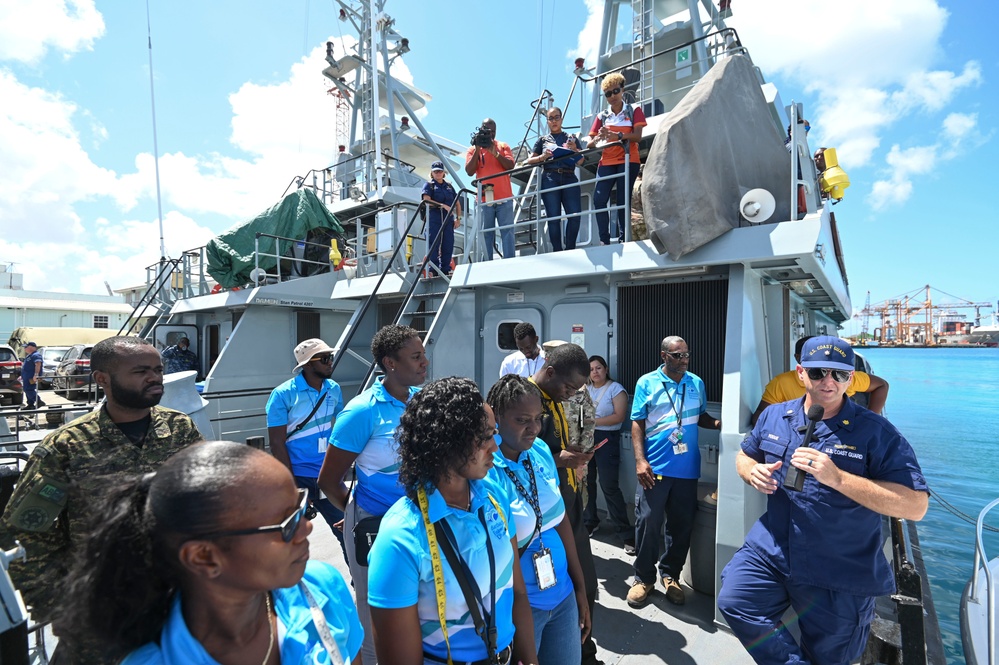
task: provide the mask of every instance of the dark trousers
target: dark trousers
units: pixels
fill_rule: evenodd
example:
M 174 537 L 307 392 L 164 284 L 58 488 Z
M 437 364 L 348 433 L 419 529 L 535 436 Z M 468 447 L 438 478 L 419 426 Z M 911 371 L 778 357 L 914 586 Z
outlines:
M 874 612 L 875 598 L 836 592 L 809 585 L 793 583 L 751 547 L 743 546 L 733 557 L 722 573 L 722 587 L 717 600 L 719 608 L 733 632 L 740 640 L 757 663 L 771 665 L 794 663 L 813 663 L 819 665 L 846 665 L 859 659 L 865 647 Z M 797 644 L 781 620 L 789 606 L 798 614 L 798 624 L 801 634 L 801 646 Z
M 562 232 L 562 223 L 559 217 L 564 209 L 567 219 L 564 249 L 575 249 L 580 224 L 581 194 L 579 186 L 569 187 L 552 191 L 552 188 L 579 182 L 574 173 L 559 173 L 552 170 L 544 170 L 541 179 L 541 198 L 544 204 L 545 216 L 551 218 L 547 223 L 549 238 L 554 251 L 563 251 Z
M 430 215 L 428 222 L 427 238 L 429 261 L 443 273 L 450 273 L 454 243 L 454 218 L 449 216 L 441 232 L 442 223 L 440 215 Z
M 628 170 L 627 185 L 624 178 L 625 164 L 598 166 L 597 173 L 598 178 L 606 178 L 598 181 L 594 190 L 593 199 L 593 206 L 596 211 L 596 216 L 600 241 L 604 244 L 610 244 L 609 221 L 609 213 L 606 208 L 610 199 L 611 190 L 616 189 L 616 205 L 620 207 L 617 213 L 618 227 L 617 232 L 623 237 L 626 219 L 630 220 L 630 211 L 624 209 L 626 191 L 631 191 L 638 176 L 640 164 L 635 162 L 630 162 Z
M 38 394 L 37 385 L 24 381 L 23 390 L 26 402 L 28 408 L 34 408 L 41 405 L 38 399 Z
M 343 525 L 333 526 L 344 519 L 344 513 L 331 503 L 328 498 L 319 499 L 319 492 L 317 478 L 311 478 L 295 476 L 296 485 L 300 488 L 308 489 L 309 498 L 318 512 L 324 519 L 331 529 L 333 534 L 338 540 L 346 562 L 346 551 L 344 543 Z
M 657 575 L 662 576 L 668 575 L 675 580 L 679 580 L 679 576 L 688 553 L 697 505 L 697 493 L 698 479 L 684 479 L 664 477 L 656 480 L 652 489 L 645 490 L 639 483 L 636 492 L 636 558 L 634 564 L 636 575 L 645 585 L 654 583 Z M 660 557 L 660 535 L 665 518 L 664 548 Z
M 606 438 L 607 442 L 595 452 L 589 463 L 586 479 L 587 489 L 587 500 L 583 520 L 588 529 L 595 527 L 600 523 L 597 513 L 597 486 L 598 480 L 606 502 L 609 516 L 617 536 L 627 543 L 634 542 L 634 530 L 630 522 L 624 497 L 619 485 L 620 453 L 620 431 L 610 431 L 594 430 L 595 445 Z
M 590 614 L 592 622 L 597 592 L 597 579 L 588 534 L 583 523 L 583 508 L 580 493 L 573 490 L 567 481 L 563 480 L 564 474 L 560 473 L 561 484 L 560 489 L 572 529 L 578 557 L 584 578 L 584 584 Z M 595 658 L 596 647 L 590 635 L 582 645 L 582 663 L 592 662 Z

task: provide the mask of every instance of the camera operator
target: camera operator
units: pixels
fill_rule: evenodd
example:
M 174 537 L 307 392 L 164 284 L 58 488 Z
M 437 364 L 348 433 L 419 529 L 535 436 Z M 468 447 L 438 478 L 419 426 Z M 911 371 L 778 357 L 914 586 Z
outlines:
M 495 234 L 494 228 L 498 225 L 501 233 L 503 258 L 515 256 L 515 242 L 513 225 L 513 209 L 511 181 L 508 175 L 486 179 L 482 184 L 482 196 L 479 202 L 482 210 L 482 229 L 489 259 L 493 259 Z M 487 117 L 472 135 L 472 146 L 467 150 L 465 169 L 467 174 L 481 180 L 493 175 L 513 168 L 515 164 L 510 146 L 503 142 L 496 141 L 496 122 Z

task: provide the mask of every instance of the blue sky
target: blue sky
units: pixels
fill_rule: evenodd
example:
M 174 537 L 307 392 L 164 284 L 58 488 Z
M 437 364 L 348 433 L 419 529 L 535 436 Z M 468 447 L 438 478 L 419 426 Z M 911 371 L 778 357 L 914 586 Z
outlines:
M 835 4 L 807 0 L 734 0 L 731 21 L 765 76 L 779 87 L 783 101 L 804 101 L 812 146 L 835 146 L 853 185 L 836 208 L 855 308 L 861 308 L 867 289 L 875 303 L 927 284 L 968 300 L 997 300 L 999 291 L 994 265 L 999 246 L 990 155 L 996 144 L 999 47 L 983 4 L 925 0 L 847 0 Z M 143 267 L 159 258 L 152 152 L 145 3 L 120 0 L 0 0 L 0 263 L 14 263 L 29 289 L 103 293 L 105 280 L 115 289 L 143 281 Z M 331 0 L 169 2 L 150 0 L 163 209 L 168 253 L 175 256 L 276 202 L 293 176 L 328 164 L 336 151 L 333 108 L 322 73 L 325 41 L 350 34 Z M 391 2 L 385 7 L 413 49 L 392 72 L 434 95 L 423 120 L 431 131 L 463 143 L 484 115 L 497 118 L 501 140 L 520 139 L 532 100 L 544 86 L 562 100 L 571 86 L 572 58 L 585 54 L 592 65 L 602 2 L 591 0 L 508 0 L 502 3 L 442 0 L 435 3 Z

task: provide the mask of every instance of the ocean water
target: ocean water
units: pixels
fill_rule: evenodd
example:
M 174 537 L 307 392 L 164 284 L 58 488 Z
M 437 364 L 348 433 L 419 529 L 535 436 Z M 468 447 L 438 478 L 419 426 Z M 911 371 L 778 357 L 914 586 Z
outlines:
M 956 508 L 974 520 L 985 505 L 999 495 L 999 348 L 933 349 L 888 349 L 866 348 L 859 351 L 871 362 L 873 373 L 886 379 L 890 388 L 884 415 L 897 427 L 913 446 L 931 489 Z M 927 514 L 917 527 L 940 624 L 948 664 L 964 665 L 959 619 L 960 597 L 972 571 L 975 535 L 975 527 L 949 512 L 932 496 Z M 999 534 L 989 533 L 985 538 L 987 557 L 999 556 Z M 997 506 L 985 521 L 999 527 L 999 510 Z

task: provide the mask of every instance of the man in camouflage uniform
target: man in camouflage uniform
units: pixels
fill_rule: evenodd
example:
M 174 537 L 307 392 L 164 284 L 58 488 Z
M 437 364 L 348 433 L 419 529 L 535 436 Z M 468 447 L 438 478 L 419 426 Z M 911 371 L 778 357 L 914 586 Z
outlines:
M 50 434 L 35 448 L 0 521 L 0 544 L 10 548 L 16 538 L 24 547 L 27 557 L 23 562 L 11 562 L 9 573 L 28 605 L 35 623 L 54 621 L 53 631 L 59 635 L 57 611 L 66 575 L 87 527 L 92 498 L 105 487 L 110 473 L 125 472 L 133 474 L 152 471 L 175 452 L 202 438 L 192 420 L 180 412 L 156 406 L 163 394 L 163 367 L 159 352 L 145 340 L 132 337 L 112 337 L 93 346 L 91 366 L 95 382 L 105 390 L 106 402 L 100 409 L 63 426 Z M 82 643 L 71 645 L 59 643 L 51 662 L 86 665 L 110 662 L 96 645 Z
M 593 452 L 582 452 L 578 446 L 573 446 L 571 421 L 576 420 L 577 427 L 580 413 L 578 404 L 571 404 L 569 414 L 563 405 L 575 397 L 586 382 L 589 374 L 589 360 L 585 352 L 580 346 L 563 342 L 548 342 L 545 346 L 546 355 L 544 364 L 530 379 L 541 389 L 544 420 L 539 437 L 549 446 L 558 468 L 560 489 L 572 530 L 583 575 L 590 612 L 592 617 L 596 600 L 597 582 L 588 534 L 583 524 L 583 484 L 579 471 L 586 468 Z M 582 665 L 597 665 L 596 648 L 590 635 L 582 646 Z M 590 445 L 592 448 L 592 430 L 590 430 Z

